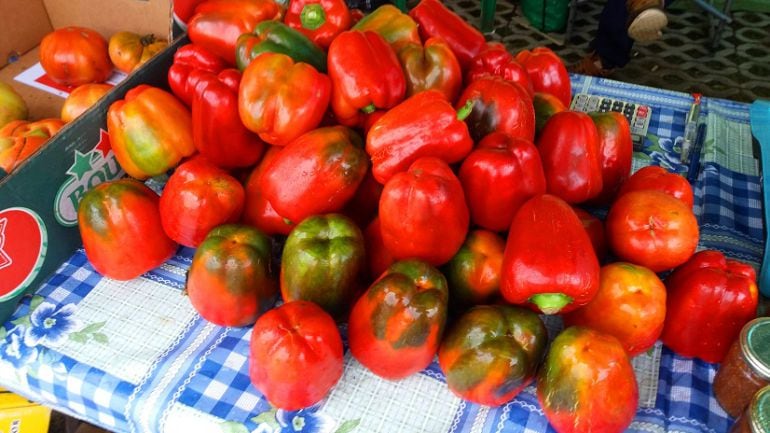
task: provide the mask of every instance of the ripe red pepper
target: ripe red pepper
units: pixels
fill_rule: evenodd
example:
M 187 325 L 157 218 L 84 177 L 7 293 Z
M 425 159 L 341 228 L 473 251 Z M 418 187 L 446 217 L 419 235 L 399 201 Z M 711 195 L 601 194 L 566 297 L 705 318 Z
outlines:
M 473 109 L 471 113 L 466 119 L 473 138 L 477 142 L 490 133 L 497 131 L 507 133 L 514 137 L 519 137 L 534 142 L 535 128 L 535 117 L 532 99 L 525 89 L 519 85 L 496 76 L 484 76 L 474 81 L 466 87 L 456 105 L 458 109 L 463 106 L 469 101 L 473 101 Z
M 665 281 L 668 292 L 665 323 L 661 339 L 665 345 L 681 356 L 699 358 L 707 362 L 718 363 L 722 361 L 731 345 L 737 338 L 744 324 L 756 317 L 758 300 L 758 291 L 755 271 L 750 265 L 726 258 L 720 251 L 706 250 L 695 254 L 687 262 L 676 269 Z
M 397 259 L 416 258 L 437 266 L 449 261 L 459 249 L 464 241 L 468 232 L 469 214 L 461 184 L 445 161 L 435 157 L 422 157 L 414 162 L 406 172 L 397 173 L 386 183 L 380 199 L 379 215 L 383 240 L 388 251 Z
M 202 46 L 223 59 L 230 65 L 235 65 L 236 42 L 240 35 L 251 32 L 258 23 L 267 20 L 279 18 L 281 12 L 277 3 L 272 0 L 207 0 L 196 7 L 195 14 L 188 23 L 188 33 L 191 41 Z
M 582 112 L 565 111 L 554 114 L 546 124 L 541 133 L 537 143 L 542 161 L 547 183 L 547 191 L 572 204 L 581 203 L 597 196 L 602 190 L 602 168 L 599 150 L 599 138 L 597 130 L 590 116 Z
M 418 43 L 406 43 L 399 49 L 397 54 L 405 76 L 407 85 L 407 98 L 422 91 L 433 89 L 440 91 L 449 102 L 454 102 L 462 86 L 462 78 L 460 66 L 455 55 L 444 41 L 438 38 L 430 38 L 425 42 L 424 46 Z
M 193 83 L 188 83 L 188 77 L 192 71 L 197 70 L 217 74 L 227 67 L 226 63 L 219 57 L 200 45 L 194 44 L 188 44 L 179 48 L 174 55 L 174 60 L 168 71 L 168 78 L 169 86 L 174 94 L 189 107 L 191 108 L 194 91 Z
M 406 90 L 406 82 L 398 58 L 386 40 L 380 34 L 370 31 L 347 31 L 340 34 L 330 45 L 328 55 L 328 72 L 332 82 L 331 106 L 334 113 L 340 123 L 346 126 L 361 126 L 365 119 L 364 114 L 370 114 L 378 108 L 389 109 L 403 100 Z
M 483 76 L 489 75 L 498 76 L 508 81 L 515 82 L 524 88 L 532 98 L 534 95 L 534 90 L 527 71 L 520 63 L 516 61 L 513 55 L 509 53 L 503 44 L 496 42 L 491 42 L 486 44 L 483 50 L 477 55 L 472 60 L 466 75 L 466 83 L 469 83 Z
M 592 113 L 591 117 L 596 127 L 599 140 L 599 153 L 601 165 L 602 185 L 602 191 L 593 201 L 602 204 L 608 204 L 614 199 L 621 186 L 629 177 L 632 168 L 633 144 L 631 139 L 630 128 L 628 121 L 623 114 L 611 111 L 604 113 Z
M 192 123 L 193 141 L 199 153 L 215 165 L 227 169 L 250 166 L 256 163 L 262 155 L 265 145 L 259 137 L 244 126 L 239 114 L 238 105 L 238 90 L 241 79 L 241 73 L 234 69 L 225 69 L 217 75 L 199 70 L 192 71 L 188 76 L 188 80 L 194 88 L 192 108 Z
M 439 158 L 450 164 L 462 160 L 471 151 L 473 144 L 463 118 L 469 114 L 469 106 L 458 113 L 439 91 L 430 90 L 414 95 L 385 113 L 369 130 L 366 141 L 366 151 L 371 157 L 373 175 L 378 182 L 384 184 L 395 174 L 404 171 L 419 157 L 432 156 Z
M 552 314 L 568 312 L 588 303 L 598 290 L 600 267 L 590 239 L 577 215 L 568 204 L 556 196 L 545 194 L 533 198 L 522 205 L 514 218 L 509 231 L 503 260 L 501 280 L 501 293 L 508 302 L 515 304 L 531 303 L 545 314 Z
M 295 0 L 290 2 L 284 18 L 284 24 L 299 31 L 320 47 L 328 48 L 334 38 L 340 33 L 350 28 L 352 21 L 350 11 L 344 0 Z
M 266 169 L 272 162 L 283 147 L 275 146 L 270 146 L 260 161 L 254 169 L 249 175 L 245 185 L 245 200 L 243 216 L 243 222 L 259 229 L 269 235 L 279 234 L 284 235 L 288 235 L 295 224 L 293 224 L 284 217 L 278 214 L 267 199 L 265 198 L 261 188 L 261 178 Z
M 516 55 L 515 59 L 526 68 L 535 91 L 540 92 L 549 93 L 559 98 L 566 107 L 569 107 L 571 102 L 571 84 L 568 72 L 561 59 L 553 51 L 546 47 L 537 47 L 531 51 L 527 50 L 523 50 Z
M 261 139 L 273 145 L 285 145 L 296 138 L 318 126 L 323 118 L 328 106 L 331 85 L 328 77 L 317 71 L 307 63 L 295 62 L 288 55 L 276 53 L 263 53 L 252 61 L 244 72 L 238 98 L 240 117 L 246 128 L 258 134 Z
M 500 132 L 496 132 L 486 136 L 463 162 L 459 172 L 459 178 L 466 193 L 472 222 L 486 229 L 500 232 L 508 230 L 516 212 L 523 203 L 531 197 L 546 193 L 546 181 L 538 151 L 532 142 L 520 138 L 516 138 Z
M 482 33 L 472 26 L 468 22 L 445 6 L 438 0 L 421 0 L 419 4 L 408 13 L 418 24 L 419 31 L 423 40 L 433 37 L 439 37 L 446 41 L 455 54 L 463 69 L 467 68 L 474 57 L 480 53 L 485 44 L 485 39 Z

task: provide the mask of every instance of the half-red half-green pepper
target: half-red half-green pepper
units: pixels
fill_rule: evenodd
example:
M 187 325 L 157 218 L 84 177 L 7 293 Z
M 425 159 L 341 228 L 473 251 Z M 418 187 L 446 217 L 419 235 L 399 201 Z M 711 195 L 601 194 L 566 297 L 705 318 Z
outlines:
M 349 29 L 352 23 L 350 11 L 344 0 L 294 0 L 289 3 L 289 7 L 284 17 L 284 23 L 302 33 L 317 45 L 323 48 L 328 48 L 334 38 L 341 32 Z
M 463 69 L 467 68 L 474 57 L 481 52 L 485 44 L 485 39 L 482 33 L 461 17 L 449 9 L 438 0 L 421 0 L 419 4 L 408 13 L 418 24 L 420 34 L 424 41 L 433 36 L 445 40 L 455 54 Z
M 469 112 L 469 106 L 457 113 L 440 92 L 432 90 L 416 94 L 385 113 L 370 129 L 366 141 L 366 150 L 372 161 L 372 172 L 377 181 L 384 184 L 395 174 L 406 170 L 417 159 L 424 156 L 433 156 L 441 159 L 450 164 L 462 160 L 472 149 L 473 143 L 463 119 Z
M 493 132 L 504 132 L 514 137 L 519 137 L 533 142 L 535 133 L 535 115 L 531 97 L 524 88 L 517 84 L 496 76 L 483 76 L 474 81 L 466 87 L 456 104 L 457 109 L 472 101 L 472 111 L 466 119 L 471 134 L 475 141 L 479 141 L 487 135 Z
M 328 55 L 329 75 L 332 81 L 332 90 L 331 107 L 338 121 L 345 126 L 362 126 L 366 116 L 378 109 L 389 109 L 403 100 L 406 90 L 406 81 L 396 54 L 380 34 L 370 31 L 347 31 L 340 34 L 330 45 Z
M 720 251 L 706 250 L 697 253 L 684 264 L 676 269 L 665 281 L 667 292 L 666 319 L 661 339 L 664 344 L 680 355 L 687 357 L 696 357 L 708 362 L 717 363 L 723 360 L 731 344 L 737 339 L 743 325 L 757 315 L 758 291 L 755 271 L 750 265 L 726 258 Z
M 430 38 L 423 44 L 411 42 L 403 44 L 397 52 L 406 80 L 407 88 L 406 97 L 412 96 L 422 91 L 434 89 L 441 92 L 449 102 L 454 102 L 462 86 L 462 77 L 460 65 L 450 47 L 442 40 L 438 38 Z
M 397 51 L 403 44 L 410 43 L 421 43 L 420 36 L 418 31 L 417 24 L 409 15 L 403 13 L 396 7 L 390 4 L 384 4 L 365 16 L 357 23 L 353 26 L 353 30 L 360 31 L 373 31 L 383 36 L 388 43 Z
M 279 21 L 273 20 L 260 22 L 250 33 L 243 33 L 238 39 L 236 45 L 236 62 L 239 69 L 243 70 L 258 56 L 263 53 L 280 53 L 289 56 L 296 62 L 302 62 L 312 65 L 318 72 L 326 72 L 327 63 L 326 54 L 323 50 L 312 42 L 307 36 Z

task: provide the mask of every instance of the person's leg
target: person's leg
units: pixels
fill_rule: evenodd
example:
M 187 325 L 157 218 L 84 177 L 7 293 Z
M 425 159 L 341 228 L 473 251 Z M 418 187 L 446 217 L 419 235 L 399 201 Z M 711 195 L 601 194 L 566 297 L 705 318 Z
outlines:
M 595 38 L 591 44 L 591 48 L 595 51 L 599 58 L 604 69 L 611 69 L 625 66 L 630 59 L 630 54 L 634 41 L 629 37 L 627 29 L 628 17 L 628 9 L 626 5 L 626 0 L 607 0 L 600 17 Z

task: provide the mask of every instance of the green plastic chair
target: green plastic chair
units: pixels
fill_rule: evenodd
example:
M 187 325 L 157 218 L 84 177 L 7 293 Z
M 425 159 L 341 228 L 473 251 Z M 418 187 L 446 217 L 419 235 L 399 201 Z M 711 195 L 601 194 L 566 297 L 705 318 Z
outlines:
M 482 33 L 490 33 L 494 28 L 494 17 L 496 9 L 496 0 L 481 0 L 482 11 L 481 16 L 481 26 L 480 26 Z M 393 2 L 402 12 L 407 12 L 407 0 L 393 0 Z

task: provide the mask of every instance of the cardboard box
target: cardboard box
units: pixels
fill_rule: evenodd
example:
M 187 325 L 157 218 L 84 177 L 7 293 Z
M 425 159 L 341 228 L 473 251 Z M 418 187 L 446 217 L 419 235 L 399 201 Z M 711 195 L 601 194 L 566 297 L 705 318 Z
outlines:
M 0 433 L 47 433 L 49 426 L 51 410 L 50 408 L 37 404 L 17 395 L 0 388 Z
M 172 46 L 132 73 L 88 111 L 65 127 L 35 154 L 10 174 L 0 178 L 0 321 L 4 322 L 12 313 L 21 297 L 34 290 L 62 264 L 81 244 L 76 217 L 79 200 L 87 190 L 105 181 L 118 178 L 124 175 L 111 150 L 106 129 L 106 115 L 109 105 L 124 96 L 127 91 L 141 83 L 166 87 L 166 72 L 171 63 L 176 46 Z M 19 83 L 13 78 L 39 61 L 37 46 L 43 36 L 54 29 L 69 25 L 83 26 L 97 30 L 107 38 L 116 31 L 127 30 L 142 34 L 170 35 L 172 26 L 171 13 L 171 0 L 0 0 L 0 28 L 14 29 L 10 32 L 0 32 L 0 65 L 0 79 L 15 88 L 27 102 L 32 119 L 58 117 L 64 98 Z M 19 55 L 19 59 L 5 66 L 6 59 Z

